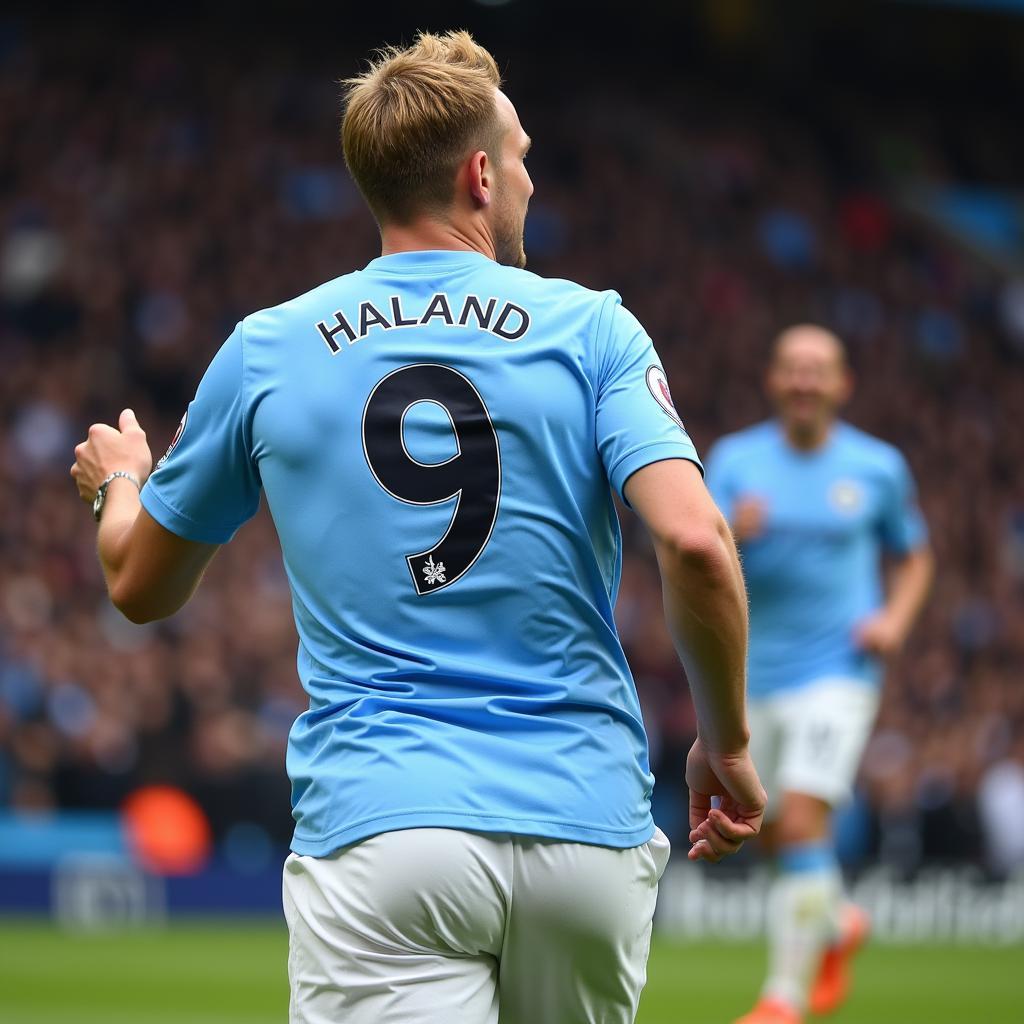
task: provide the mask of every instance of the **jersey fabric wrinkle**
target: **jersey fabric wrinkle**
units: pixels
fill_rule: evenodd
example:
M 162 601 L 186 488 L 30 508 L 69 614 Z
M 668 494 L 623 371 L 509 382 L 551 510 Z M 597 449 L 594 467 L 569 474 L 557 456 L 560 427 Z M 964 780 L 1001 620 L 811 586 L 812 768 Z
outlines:
M 721 439 L 707 455 L 707 481 L 713 497 L 730 520 L 738 498 L 756 497 L 766 504 L 763 534 L 740 544 L 750 603 L 748 689 L 754 699 L 830 678 L 852 679 L 876 686 L 881 680 L 881 662 L 857 648 L 855 625 L 882 605 L 882 556 L 887 552 L 902 556 L 926 543 L 927 529 L 917 503 L 915 486 L 904 458 L 894 447 L 844 422 L 836 423 L 822 448 L 804 453 L 789 445 L 780 422 L 770 420 Z
M 199 386 L 177 445 L 143 489 L 143 506 L 164 527 L 191 540 L 222 544 L 256 511 L 262 487 L 279 534 L 299 638 L 298 671 L 310 703 L 290 732 L 286 765 L 293 785 L 294 852 L 317 857 L 380 832 L 423 826 L 501 832 L 621 847 L 641 845 L 655 834 L 649 802 L 653 783 L 638 698 L 612 618 L 621 565 L 620 534 L 612 497 L 641 466 L 670 457 L 700 463 L 691 440 L 649 390 L 647 370 L 660 363 L 648 335 L 615 295 L 497 265 L 480 254 L 443 251 L 390 254 L 291 301 L 244 318 L 217 354 Z M 525 310 L 529 326 L 514 341 L 482 326 L 476 316 L 456 322 L 469 295 Z M 362 302 L 370 302 L 386 321 L 328 345 L 317 324 L 335 325 L 339 310 L 356 331 Z M 395 296 L 404 321 L 438 310 L 426 323 L 396 327 Z M 514 312 L 504 333 L 514 335 L 524 321 Z M 451 317 L 432 298 L 444 293 Z

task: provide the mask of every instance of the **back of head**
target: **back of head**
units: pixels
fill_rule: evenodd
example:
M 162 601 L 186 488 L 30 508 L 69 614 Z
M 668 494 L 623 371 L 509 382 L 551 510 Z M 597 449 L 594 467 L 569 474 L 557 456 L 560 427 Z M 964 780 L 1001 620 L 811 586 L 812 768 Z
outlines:
M 381 51 L 364 74 L 343 82 L 348 89 L 341 133 L 346 164 L 379 223 L 407 224 L 420 214 L 441 212 L 453 202 L 455 173 L 462 160 L 472 152 L 485 149 L 490 155 L 500 146 L 501 126 L 494 101 L 501 79 L 493 57 L 464 30 L 437 35 L 422 32 L 408 48 L 391 47 Z

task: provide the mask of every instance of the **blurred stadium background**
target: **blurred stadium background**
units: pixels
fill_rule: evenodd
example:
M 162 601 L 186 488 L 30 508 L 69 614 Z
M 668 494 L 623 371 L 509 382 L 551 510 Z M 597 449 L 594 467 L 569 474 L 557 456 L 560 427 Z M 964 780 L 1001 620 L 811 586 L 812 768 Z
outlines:
M 938 555 L 938 583 L 922 623 L 891 674 L 854 803 L 840 818 L 839 849 L 861 900 L 874 909 L 879 943 L 865 955 L 859 991 L 836 1021 L 1024 1021 L 1024 334 L 1024 2 L 707 2 L 554 4 L 523 0 L 331 6 L 295 0 L 287 5 L 182 4 L 125 10 L 77 5 L 7 5 L 0 18 L 0 1021 L 23 1024 L 51 1021 L 277 1021 L 285 1015 L 284 932 L 279 920 L 279 868 L 291 829 L 283 757 L 287 728 L 304 701 L 296 679 L 289 598 L 269 518 L 261 514 L 218 557 L 196 599 L 177 618 L 153 627 L 131 627 L 105 603 L 91 520 L 67 476 L 73 446 L 89 425 L 133 405 L 160 454 L 209 359 L 238 318 L 372 259 L 378 237 L 337 153 L 337 78 L 351 73 L 371 48 L 425 28 L 468 27 L 496 53 L 534 146 L 529 162 L 536 186 L 526 237 L 531 270 L 619 291 L 657 341 L 680 409 L 699 447 L 766 414 L 759 378 L 775 329 L 808 318 L 833 326 L 848 342 L 860 385 L 848 418 L 903 448 L 917 476 Z M 758 984 L 766 875 L 752 850 L 710 871 L 675 860 L 666 877 L 642 1023 L 728 1021 L 748 1006 Z M 662 621 L 657 574 L 636 521 L 624 517 L 626 552 L 618 616 L 652 735 L 658 821 L 684 847 L 682 763 L 695 717 Z

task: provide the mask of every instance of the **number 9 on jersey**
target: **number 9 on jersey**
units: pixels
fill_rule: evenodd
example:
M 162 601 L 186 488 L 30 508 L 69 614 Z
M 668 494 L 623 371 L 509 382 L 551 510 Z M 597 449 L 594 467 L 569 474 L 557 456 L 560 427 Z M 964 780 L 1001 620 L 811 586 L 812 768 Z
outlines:
M 447 365 L 422 363 L 401 367 L 384 376 L 374 387 L 367 400 L 362 419 L 362 440 L 366 460 L 377 483 L 394 498 L 409 505 L 434 505 L 455 499 L 455 508 L 445 534 L 430 547 L 405 556 L 417 595 L 423 596 L 450 587 L 470 570 L 488 544 L 497 515 L 501 484 L 501 465 L 498 439 L 488 410 L 478 391 L 467 377 Z M 419 402 L 434 402 L 446 412 L 455 434 L 456 453 L 444 462 L 430 464 L 417 461 L 407 450 L 404 435 L 406 413 Z

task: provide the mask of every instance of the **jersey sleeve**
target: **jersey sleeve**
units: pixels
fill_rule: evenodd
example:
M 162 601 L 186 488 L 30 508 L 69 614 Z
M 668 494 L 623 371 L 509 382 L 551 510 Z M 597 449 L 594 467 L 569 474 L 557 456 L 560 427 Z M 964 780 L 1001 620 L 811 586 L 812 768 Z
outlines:
M 881 513 L 880 532 L 884 546 L 897 554 L 905 554 L 921 546 L 928 538 L 927 526 L 918 504 L 916 488 L 911 472 L 904 458 L 897 453 L 892 469 L 888 477 Z
M 228 542 L 240 526 L 256 512 L 259 503 L 260 479 L 251 454 L 243 393 L 242 327 L 240 323 L 211 362 L 185 415 L 175 440 L 142 489 L 141 502 L 149 514 L 168 530 L 188 540 L 217 544 Z
M 632 474 L 650 463 L 673 458 L 682 458 L 694 463 L 703 471 L 697 452 L 673 404 L 666 376 L 650 338 L 635 317 L 624 308 L 615 295 L 605 305 L 598 333 L 607 339 L 597 369 L 596 394 L 596 417 L 597 445 L 609 480 L 624 502 L 623 486 Z

